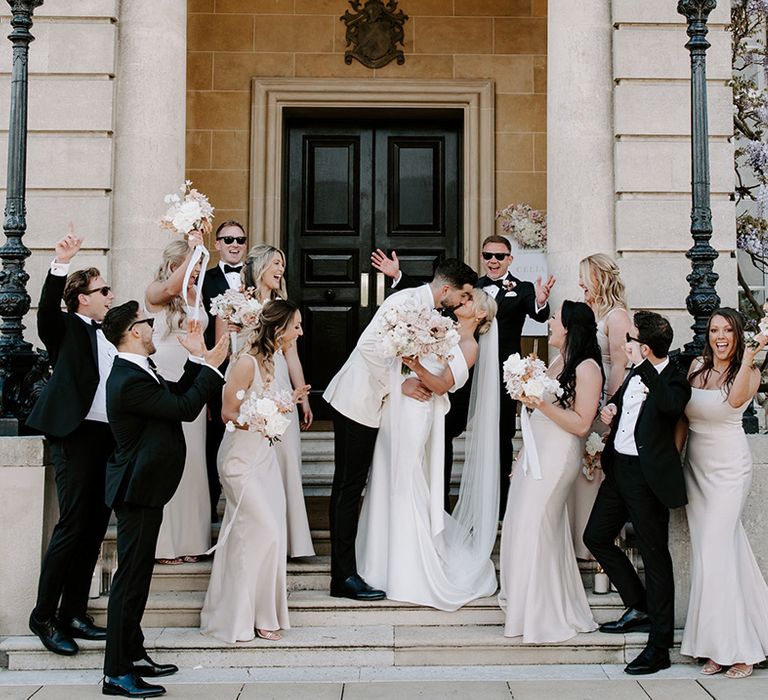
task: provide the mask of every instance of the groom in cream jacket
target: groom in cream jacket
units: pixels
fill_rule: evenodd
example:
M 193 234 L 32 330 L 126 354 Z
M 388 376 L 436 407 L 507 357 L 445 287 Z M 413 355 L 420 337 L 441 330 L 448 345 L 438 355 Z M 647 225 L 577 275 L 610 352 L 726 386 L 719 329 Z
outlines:
M 467 265 L 455 259 L 446 259 L 438 265 L 431 283 L 396 293 L 386 299 L 362 334 L 348 360 L 331 381 L 323 396 L 333 409 L 335 453 L 335 468 L 330 503 L 331 571 L 331 596 L 361 600 L 377 600 L 385 597 L 385 592 L 369 587 L 357 573 L 355 542 L 358 526 L 360 501 L 370 468 L 383 405 L 388 393 L 388 375 L 393 359 L 381 356 L 377 333 L 381 316 L 389 308 L 396 307 L 407 297 L 415 296 L 425 305 L 435 308 L 452 310 L 467 302 L 477 281 L 477 274 Z M 428 400 L 432 394 L 416 378 L 403 381 L 403 393 L 419 400 Z

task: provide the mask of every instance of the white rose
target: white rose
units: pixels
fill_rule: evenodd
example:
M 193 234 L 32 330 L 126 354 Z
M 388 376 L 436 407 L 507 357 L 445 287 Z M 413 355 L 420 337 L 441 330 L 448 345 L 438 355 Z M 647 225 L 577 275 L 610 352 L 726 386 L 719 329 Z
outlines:
M 193 200 L 189 201 L 185 201 L 174 215 L 172 222 L 173 226 L 180 232 L 187 232 L 191 230 L 196 222 L 201 219 L 201 210 L 198 202 Z
M 266 418 L 268 418 L 274 415 L 278 412 L 278 408 L 275 402 L 269 398 L 261 398 L 256 401 L 256 409 L 258 413 Z
M 503 366 L 504 371 L 514 375 L 520 375 L 524 373 L 526 369 L 526 361 L 521 357 L 519 353 L 514 353 L 508 357 Z
M 594 455 L 598 453 L 603 451 L 604 444 L 600 435 L 596 432 L 592 432 L 587 439 L 586 444 L 586 450 L 589 455 Z
M 524 383 L 524 392 L 527 397 L 542 399 L 546 390 L 544 383 L 540 379 L 533 378 Z
M 281 436 L 290 424 L 290 419 L 286 418 L 283 414 L 276 413 L 267 418 L 265 429 L 266 434 L 272 436 Z

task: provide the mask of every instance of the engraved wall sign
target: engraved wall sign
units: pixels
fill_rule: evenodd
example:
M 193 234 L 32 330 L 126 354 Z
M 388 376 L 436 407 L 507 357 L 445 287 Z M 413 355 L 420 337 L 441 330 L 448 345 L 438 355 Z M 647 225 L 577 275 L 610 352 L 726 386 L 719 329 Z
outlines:
M 346 42 L 345 63 L 351 65 L 353 58 L 369 68 L 380 68 L 395 59 L 401 66 L 406 60 L 402 49 L 397 47 L 404 45 L 404 25 L 408 18 L 403 11 L 398 9 L 398 0 L 348 0 L 354 13 L 347 10 L 340 20 L 346 24 Z

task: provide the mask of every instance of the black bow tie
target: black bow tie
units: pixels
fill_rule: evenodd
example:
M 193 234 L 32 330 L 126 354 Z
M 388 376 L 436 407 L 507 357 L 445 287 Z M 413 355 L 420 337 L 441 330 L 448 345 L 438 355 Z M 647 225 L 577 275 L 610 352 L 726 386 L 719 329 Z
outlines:
M 224 271 L 225 274 L 230 273 L 237 273 L 239 274 L 242 268 L 242 265 L 234 266 L 229 265 L 224 263 L 223 267 Z
M 96 321 L 92 321 L 91 324 L 92 327 L 96 330 L 98 330 L 102 328 L 102 323 Z
M 487 284 L 484 286 L 495 286 L 500 289 L 504 289 L 504 284 L 506 280 L 506 277 L 495 280 L 487 278 Z

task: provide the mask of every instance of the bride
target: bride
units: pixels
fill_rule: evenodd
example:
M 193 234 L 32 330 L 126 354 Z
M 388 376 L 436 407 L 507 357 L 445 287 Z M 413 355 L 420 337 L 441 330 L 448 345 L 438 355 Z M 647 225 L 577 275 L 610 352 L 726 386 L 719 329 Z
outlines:
M 388 598 L 452 611 L 477 598 L 493 595 L 497 587 L 495 568 L 490 558 L 497 532 L 497 512 L 487 505 L 498 502 L 498 458 L 499 366 L 495 300 L 477 288 L 470 301 L 455 310 L 460 338 L 457 352 L 447 364 L 439 362 L 435 356 L 402 360 L 434 395 L 424 402 L 403 395 L 400 389 L 403 379 L 398 362 L 390 372 L 390 395 L 383 411 L 356 543 L 359 574 L 372 586 L 386 590 Z M 462 387 L 474 362 L 478 361 L 472 386 L 465 458 L 458 502 L 452 516 L 444 511 L 443 481 L 444 421 L 450 406 L 446 393 Z

